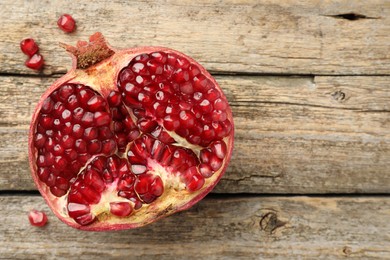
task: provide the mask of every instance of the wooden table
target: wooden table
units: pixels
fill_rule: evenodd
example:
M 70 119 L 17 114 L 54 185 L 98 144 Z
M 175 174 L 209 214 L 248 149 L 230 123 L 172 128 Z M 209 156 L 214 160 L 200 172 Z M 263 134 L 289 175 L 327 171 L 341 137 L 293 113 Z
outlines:
M 333 259 L 349 257 L 357 259 L 390 258 L 390 0 L 353 1 L 343 0 L 270 1 L 126 1 L 40 1 L 2 0 L 0 6 L 0 98 L 0 259 L 57 259 L 66 258 L 87 259 L 110 258 L 127 259 L 131 256 L 147 259 L 213 259 L 314 258 Z M 59 41 L 73 44 L 79 39 L 87 39 L 94 31 L 101 31 L 112 45 L 119 47 L 150 45 L 167 46 L 184 52 L 198 60 L 214 74 L 226 94 L 233 109 L 236 128 L 234 156 L 227 172 L 212 194 L 191 209 L 140 229 L 106 233 L 83 232 L 68 227 L 54 217 L 37 191 L 30 176 L 27 155 L 27 135 L 31 114 L 40 96 L 51 83 L 70 68 L 71 59 L 58 45 Z M 19 50 L 19 42 L 26 37 L 36 38 L 46 62 L 43 72 L 37 73 L 24 67 L 25 56 Z M 33 207 L 48 212 L 50 224 L 42 229 L 29 226 L 26 213 Z M 56 27 L 56 21 L 61 13 L 71 13 L 77 21 L 77 33 L 66 35 Z

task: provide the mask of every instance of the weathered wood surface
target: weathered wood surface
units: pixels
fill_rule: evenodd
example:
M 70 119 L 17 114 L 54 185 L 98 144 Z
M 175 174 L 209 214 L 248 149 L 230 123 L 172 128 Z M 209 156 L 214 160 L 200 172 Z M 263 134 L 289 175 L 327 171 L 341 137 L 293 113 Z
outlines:
M 390 77 L 336 77 L 332 76 L 308 77 L 259 77 L 219 76 L 217 79 L 226 93 L 233 109 L 236 126 L 236 141 L 234 155 L 225 177 L 217 187 L 215 192 L 226 193 L 353 193 L 385 193 L 390 191 L 390 94 L 385 86 L 390 85 Z M 0 96 L 4 97 L 0 107 L 0 156 L 0 190 L 28 190 L 35 189 L 29 174 L 27 156 L 27 139 L 30 116 L 40 95 L 54 79 L 48 79 L 17 77 L 0 77 Z
M 25 58 L 19 49 L 19 42 L 23 37 L 33 36 L 38 42 L 46 61 L 45 74 L 64 73 L 69 66 L 70 59 L 58 45 L 58 41 L 73 43 L 78 39 L 85 39 L 97 30 L 102 31 L 113 45 L 124 48 L 134 45 L 164 45 L 183 51 L 203 63 L 208 69 L 221 72 L 242 72 L 261 73 L 371 75 L 390 74 L 390 28 L 390 0 L 352 1 L 314 0 L 296 1 L 274 0 L 260 1 L 252 0 L 232 1 L 195 1 L 189 0 L 161 1 L 73 1 L 71 5 L 67 0 L 47 1 L 1 0 L 0 19 L 2 26 L 0 33 L 0 49 L 1 73 L 34 74 L 31 70 L 26 69 L 23 64 Z M 64 12 L 71 13 L 77 20 L 79 30 L 74 34 L 66 35 L 57 28 L 56 21 L 59 15 Z
M 139 259 L 284 259 L 390 259 L 390 96 L 390 0 L 354 1 L 349 0 L 257 1 L 252 0 L 202 1 L 107 1 L 45 1 L 1 0 L 0 5 L 0 188 L 0 259 L 127 259 L 131 257 Z M 211 195 L 190 210 L 173 216 L 141 229 L 107 233 L 83 232 L 69 228 L 54 217 L 40 197 L 24 191 L 35 189 L 31 180 L 27 160 L 27 136 L 30 117 L 38 98 L 50 84 L 70 68 L 70 57 L 58 46 L 58 42 L 74 43 L 79 39 L 86 39 L 97 30 L 102 32 L 113 46 L 122 47 L 149 45 L 163 45 L 179 50 L 195 58 L 216 75 L 232 106 L 236 125 L 235 150 L 228 171 L 214 191 L 222 195 Z M 28 36 L 37 40 L 46 63 L 43 73 L 36 73 L 24 67 L 25 56 L 19 51 L 19 41 Z M 44 209 L 49 215 L 50 224 L 42 229 L 31 227 L 27 220 L 27 213 L 31 208 Z M 59 15 L 68 12 L 77 19 L 78 29 L 74 34 L 65 34 L 57 28 L 56 21 Z M 295 197 L 291 194 L 322 194 L 317 197 Z M 328 196 L 332 193 L 349 195 L 345 197 Z M 231 193 L 251 193 L 251 196 L 235 195 Z M 273 193 L 286 194 L 278 197 L 267 195 Z M 368 197 L 368 193 L 382 195 Z
M 367 259 L 388 258 L 390 254 L 390 202 L 389 198 L 375 197 L 347 198 L 343 197 L 329 198 L 294 197 L 222 198 L 207 198 L 190 210 L 177 214 L 141 229 L 104 233 L 84 232 L 69 228 L 49 213 L 49 225 L 42 229 L 30 226 L 27 220 L 27 211 L 34 207 L 49 212 L 41 197 L 9 196 L 0 196 L 0 204 L 6 207 L 8 211 L 0 210 L 1 223 L 0 227 L 1 259 L 57 259 L 61 258 L 86 259 L 257 259 L 342 259 L 349 257 L 356 259 Z

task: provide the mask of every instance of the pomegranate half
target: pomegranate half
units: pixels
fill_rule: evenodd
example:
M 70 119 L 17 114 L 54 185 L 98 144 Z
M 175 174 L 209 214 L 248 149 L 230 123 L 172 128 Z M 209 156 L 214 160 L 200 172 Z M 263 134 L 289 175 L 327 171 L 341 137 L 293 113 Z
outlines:
M 40 192 L 52 210 L 63 222 L 77 229 L 99 231 L 125 229 L 139 227 L 176 212 L 187 209 L 203 198 L 217 183 L 224 173 L 232 153 L 234 132 L 232 113 L 225 96 L 217 83 L 205 69 L 191 58 L 177 51 L 161 47 L 144 47 L 118 50 L 108 46 L 100 32 L 90 36 L 89 42 L 79 41 L 76 47 L 62 45 L 73 57 L 73 68 L 50 87 L 42 96 L 33 115 L 29 135 L 29 159 L 33 179 Z

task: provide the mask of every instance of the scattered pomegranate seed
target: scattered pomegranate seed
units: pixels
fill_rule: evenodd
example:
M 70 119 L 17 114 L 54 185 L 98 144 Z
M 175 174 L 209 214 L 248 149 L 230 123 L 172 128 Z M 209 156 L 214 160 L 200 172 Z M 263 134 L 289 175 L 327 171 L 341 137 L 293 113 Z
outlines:
M 76 23 L 72 16 L 68 14 L 65 14 L 61 15 L 57 22 L 58 27 L 62 30 L 67 33 L 70 33 L 74 31 L 76 27 Z
M 30 224 L 34 226 L 41 227 L 45 226 L 48 220 L 46 214 L 43 212 L 34 209 L 29 212 L 28 217 Z
M 20 43 L 20 47 L 22 51 L 22 52 L 30 57 L 37 53 L 39 50 L 39 48 L 33 38 L 28 38 L 23 40 Z
M 44 61 L 42 55 L 38 54 L 34 54 L 33 56 L 26 60 L 25 65 L 29 68 L 36 70 L 41 70 L 44 64 Z

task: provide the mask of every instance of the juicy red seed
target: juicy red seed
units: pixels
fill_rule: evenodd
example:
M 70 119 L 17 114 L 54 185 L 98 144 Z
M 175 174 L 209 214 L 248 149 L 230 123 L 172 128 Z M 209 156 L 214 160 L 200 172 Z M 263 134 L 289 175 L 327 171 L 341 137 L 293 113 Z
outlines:
M 106 106 L 106 102 L 103 97 L 102 97 L 98 95 L 94 95 L 88 100 L 87 105 L 88 109 L 93 112 L 100 111 L 100 110 L 104 110 Z
M 29 68 L 36 70 L 41 70 L 44 64 L 43 56 L 37 53 L 35 54 L 26 60 L 25 65 L 26 66 Z
M 59 100 L 65 102 L 74 91 L 74 89 L 72 85 L 65 85 L 61 87 L 58 92 L 58 96 Z
M 58 27 L 63 31 L 67 33 L 70 33 L 74 31 L 76 27 L 76 23 L 72 16 L 71 16 L 68 14 L 64 14 L 60 16 L 57 22 Z
M 86 112 L 83 116 L 81 120 L 81 122 L 84 126 L 88 126 L 93 124 L 92 123 L 94 122 L 94 113 L 88 112 Z
M 204 178 L 208 178 L 212 176 L 214 172 L 208 164 L 203 163 L 199 165 L 199 170 L 201 174 Z
M 151 174 L 143 174 L 138 176 L 138 178 L 135 184 L 135 190 L 143 201 L 148 204 L 154 201 L 157 197 L 161 196 L 164 190 L 163 183 L 160 177 L 159 176 L 155 176 Z
M 107 125 L 111 122 L 111 118 L 109 113 L 105 112 L 103 112 L 97 111 L 99 112 L 95 112 L 94 117 L 94 122 L 96 125 L 97 126 L 103 126 Z
M 34 144 L 36 148 L 40 148 L 44 147 L 44 146 L 46 142 L 46 136 L 40 133 L 36 133 L 34 139 Z
M 91 186 L 92 187 L 98 192 L 103 192 L 105 189 L 105 184 L 99 173 L 96 170 L 92 169 L 88 169 L 86 175 L 84 176 L 84 180 L 86 184 Z
M 210 166 L 213 171 L 216 171 L 220 169 L 222 165 L 222 160 L 220 159 L 216 156 L 212 156 L 209 163 Z
M 80 217 L 75 218 L 75 220 L 78 224 L 83 225 L 87 225 L 93 222 L 94 222 L 95 218 L 96 217 L 91 214 L 93 213 L 88 213 L 88 214 L 80 216 Z
M 192 95 L 194 91 L 193 86 L 190 82 L 186 82 L 180 85 L 180 90 L 183 94 Z
M 73 94 L 69 96 L 67 100 L 67 108 L 73 110 L 79 106 L 78 100 L 76 95 Z
M 62 145 L 65 149 L 72 148 L 74 144 L 75 141 L 74 138 L 68 135 L 64 135 L 66 136 L 63 136 L 62 141 Z
M 83 139 L 79 139 L 75 141 L 75 148 L 78 152 L 83 153 L 85 153 L 87 150 L 87 144 Z
M 99 136 L 99 132 L 97 128 L 95 127 L 90 127 L 85 129 L 84 134 L 85 139 L 90 140 L 95 139 Z
M 225 121 L 227 118 L 227 116 L 225 112 L 224 111 L 216 110 L 214 111 L 213 111 L 211 119 L 212 119 L 212 121 L 216 122 L 221 121 Z
M 209 163 L 211 158 L 213 155 L 211 149 L 202 149 L 200 153 L 200 161 L 203 163 Z
M 186 128 L 190 128 L 194 125 L 195 121 L 195 117 L 191 112 L 187 111 L 181 111 L 179 115 L 180 123 L 182 127 Z
M 212 107 L 211 103 L 206 99 L 205 99 L 201 102 L 200 102 L 198 106 L 197 106 L 201 114 L 206 114 L 211 112 L 213 108 Z
M 107 98 L 108 104 L 113 107 L 116 107 L 120 105 L 122 101 L 121 94 L 117 91 L 112 91 Z
M 52 99 L 49 97 L 47 98 L 43 101 L 43 102 L 41 110 L 42 113 L 50 113 L 54 107 L 54 103 Z
M 188 169 L 187 170 L 182 177 L 188 191 L 193 192 L 198 190 L 203 187 L 205 181 L 203 177 L 198 172 L 195 166 L 193 167 L 191 167 Z
M 94 190 L 92 187 L 88 186 L 82 186 L 80 189 L 80 191 L 86 201 L 91 204 L 96 204 L 100 201 L 101 195 L 101 194 Z
M 124 217 L 128 216 L 132 213 L 133 209 L 130 203 L 126 202 L 110 202 L 110 212 L 114 215 L 120 217 Z
M 30 57 L 32 56 L 39 51 L 39 48 L 35 41 L 31 38 L 29 38 L 22 40 L 20 43 L 20 47 L 23 53 L 29 56 Z
M 224 111 L 227 107 L 227 103 L 220 98 L 219 98 L 215 100 L 214 103 L 214 109 L 219 110 L 220 110 Z
M 48 168 L 44 168 L 40 167 L 38 170 L 38 176 L 41 181 L 46 182 L 48 178 L 48 177 L 50 174 L 50 172 Z
M 67 191 L 57 187 L 58 186 L 52 186 L 50 187 L 50 191 L 54 196 L 59 197 L 61 197 L 65 195 L 67 192 Z
M 45 213 L 41 211 L 35 210 L 31 210 L 28 215 L 28 217 L 30 224 L 34 226 L 41 227 L 47 224 L 48 219 Z
M 117 145 L 115 141 L 111 139 L 107 140 L 104 140 L 102 143 L 102 145 L 101 152 L 105 154 L 112 154 L 117 149 Z
M 211 87 L 211 83 L 206 77 L 202 75 L 199 75 L 194 78 L 193 77 L 194 90 L 197 91 L 204 93 L 206 93 Z
M 220 159 L 224 159 L 226 155 L 227 150 L 227 146 L 226 146 L 225 142 L 221 141 L 216 141 L 211 145 L 211 149 L 214 154 Z
M 178 129 L 180 126 L 180 122 L 177 116 L 169 115 L 164 118 L 164 126 L 168 131 L 172 131 Z
M 95 140 L 91 140 L 88 145 L 87 150 L 89 154 L 95 154 L 100 152 L 102 148 L 102 142 L 97 139 L 93 139 Z
M 166 63 L 167 59 L 167 57 L 165 53 L 159 52 L 153 52 L 155 53 L 151 53 L 150 55 L 152 58 L 154 60 L 160 63 Z
M 90 207 L 87 205 L 79 203 L 80 202 L 78 198 L 77 200 L 76 197 L 79 197 L 82 201 L 81 194 L 79 193 L 72 193 L 74 194 L 70 194 L 69 199 L 71 201 L 67 206 L 68 212 L 70 217 L 74 218 L 90 213 Z

